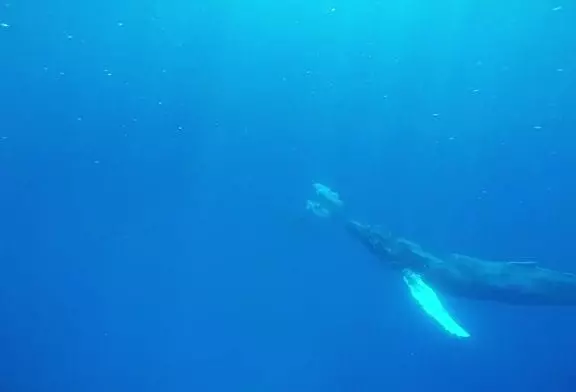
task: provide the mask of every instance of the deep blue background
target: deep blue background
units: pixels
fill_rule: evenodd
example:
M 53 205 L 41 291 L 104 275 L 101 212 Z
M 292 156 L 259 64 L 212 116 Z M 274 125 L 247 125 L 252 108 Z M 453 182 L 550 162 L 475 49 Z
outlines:
M 575 391 L 576 383 L 575 309 L 532 309 L 446 299 L 446 303 L 473 335 L 469 341 L 455 341 L 419 312 L 400 281 L 334 225 L 309 217 L 303 208 L 316 180 L 338 189 L 354 217 L 383 225 L 428 247 L 495 259 L 531 259 L 552 267 L 576 271 L 574 254 L 576 145 L 576 8 L 570 2 L 537 0 L 387 1 L 365 0 L 130 1 L 4 0 L 0 11 L 0 85 L 0 391 L 419 391 L 426 389 L 452 391 Z

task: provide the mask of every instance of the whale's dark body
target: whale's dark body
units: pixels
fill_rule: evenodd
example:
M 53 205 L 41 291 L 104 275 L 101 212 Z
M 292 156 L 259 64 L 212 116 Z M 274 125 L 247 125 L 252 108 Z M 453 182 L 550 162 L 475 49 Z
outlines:
M 420 246 L 410 241 L 387 234 L 374 227 L 361 224 L 350 220 L 346 225 L 349 232 L 382 261 L 399 270 L 409 269 L 421 275 L 425 281 L 440 292 L 450 295 L 472 299 L 487 300 L 520 305 L 576 305 L 576 275 L 564 272 L 543 268 L 532 262 L 504 262 L 484 260 L 462 255 L 452 254 L 445 257 L 439 257 L 422 250 Z

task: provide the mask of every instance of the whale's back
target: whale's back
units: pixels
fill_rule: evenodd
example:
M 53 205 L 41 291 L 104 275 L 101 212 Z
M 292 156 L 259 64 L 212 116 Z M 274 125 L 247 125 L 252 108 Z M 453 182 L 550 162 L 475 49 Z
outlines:
M 430 266 L 424 275 L 430 284 L 435 284 L 448 294 L 482 300 L 490 300 L 515 304 L 536 305 L 576 305 L 576 275 L 569 273 L 543 268 L 532 262 L 508 262 L 488 261 L 460 255 L 452 255 L 449 259 L 440 264 Z

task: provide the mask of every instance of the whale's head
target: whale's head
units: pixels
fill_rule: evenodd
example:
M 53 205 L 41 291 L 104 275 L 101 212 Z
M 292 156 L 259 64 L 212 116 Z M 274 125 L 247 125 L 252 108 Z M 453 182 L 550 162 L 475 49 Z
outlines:
M 392 259 L 395 240 L 390 233 L 376 226 L 365 225 L 355 221 L 349 221 L 346 225 L 347 231 L 381 260 L 387 262 L 394 262 L 393 257 Z
M 397 269 L 402 269 L 409 268 L 417 271 L 421 271 L 427 267 L 426 258 L 421 255 L 421 251 L 417 245 L 404 239 L 395 237 L 388 231 L 376 226 L 365 225 L 355 221 L 349 221 L 346 225 L 347 231 L 358 240 L 372 253 L 377 256 L 379 260 Z

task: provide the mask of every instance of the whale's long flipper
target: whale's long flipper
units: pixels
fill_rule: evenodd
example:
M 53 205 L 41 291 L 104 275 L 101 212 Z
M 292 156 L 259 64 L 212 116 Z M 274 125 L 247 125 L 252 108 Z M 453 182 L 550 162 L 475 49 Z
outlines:
M 423 281 L 420 275 L 417 274 L 410 270 L 403 270 L 404 274 L 403 278 L 410 291 L 412 296 L 425 312 L 442 326 L 444 330 L 453 335 L 460 338 L 467 338 L 471 335 L 453 319 L 449 313 L 444 307 L 434 290 Z

